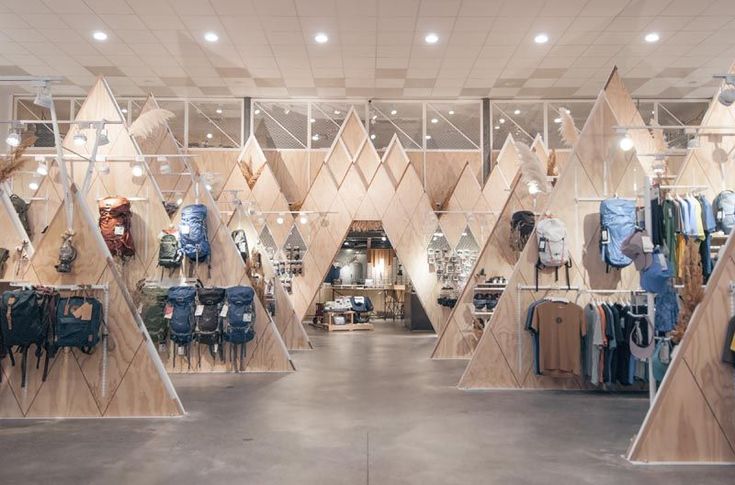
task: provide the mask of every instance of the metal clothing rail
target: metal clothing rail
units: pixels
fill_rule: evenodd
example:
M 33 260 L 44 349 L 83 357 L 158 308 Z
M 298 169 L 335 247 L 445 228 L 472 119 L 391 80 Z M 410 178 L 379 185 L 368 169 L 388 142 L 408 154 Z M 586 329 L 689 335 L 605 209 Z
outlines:
M 145 202 L 149 201 L 149 198 L 145 197 L 126 197 L 126 199 L 130 202 L 141 202 L 141 201 Z M 97 201 L 101 201 L 108 198 L 109 197 L 97 197 L 96 199 Z
M 81 291 L 85 290 L 108 291 L 110 286 L 107 284 L 91 284 L 87 285 L 83 284 L 35 284 L 30 282 L 14 281 L 9 283 L 10 286 L 27 288 L 38 287 L 44 287 L 51 288 L 63 291 Z
M 637 201 L 638 199 L 635 197 L 616 197 L 613 196 L 609 197 L 579 197 L 575 198 L 575 202 L 601 202 L 610 199 Z
M 517 285 L 517 290 L 522 291 L 526 290 L 541 291 L 584 291 L 578 286 L 570 286 L 572 287 L 564 286 L 545 286 L 525 285 L 521 285 Z
M 581 293 L 602 294 L 628 293 L 635 294 L 646 294 L 645 290 L 639 289 L 632 290 L 626 289 L 584 289 L 580 290 Z
M 476 211 L 448 210 L 434 210 L 436 211 L 432 211 L 436 214 L 469 214 L 497 214 L 497 211 Z
M 659 185 L 653 187 L 657 187 L 660 189 L 670 190 L 674 189 L 678 189 L 701 190 L 707 190 L 710 186 L 702 185 Z

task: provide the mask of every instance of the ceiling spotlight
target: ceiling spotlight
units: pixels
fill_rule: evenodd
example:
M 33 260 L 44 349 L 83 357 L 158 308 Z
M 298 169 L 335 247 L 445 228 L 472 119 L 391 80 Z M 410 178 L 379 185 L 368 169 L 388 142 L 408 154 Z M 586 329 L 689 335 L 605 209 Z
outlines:
M 20 130 L 12 126 L 6 138 L 6 143 L 11 147 L 16 147 L 20 145 L 21 141 L 21 137 Z
M 527 186 L 529 194 L 529 195 L 533 196 L 537 195 L 540 191 L 540 188 L 538 182 L 534 181 L 527 183 Z
M 729 75 L 724 76 L 725 82 L 727 87 L 722 89 L 722 90 L 718 96 L 718 101 L 723 105 L 727 107 L 731 106 L 735 101 L 735 76 Z
M 280 225 L 283 225 L 285 221 L 283 214 L 279 214 L 276 219 L 276 223 Z
M 552 121 L 556 124 L 560 124 L 562 121 L 562 120 L 559 116 Z
M 179 206 L 183 203 L 183 199 L 182 198 L 178 198 L 176 202 L 177 206 Z
M 48 166 L 45 160 L 46 159 L 38 161 L 38 167 L 37 165 L 36 173 L 42 176 L 44 176 L 48 175 Z
M 516 109 L 515 111 L 514 109 L 514 114 L 517 115 L 521 114 L 521 110 L 520 109 Z
M 378 116 L 377 115 L 373 115 L 372 117 L 372 121 L 378 120 L 377 119 Z
M 316 120 L 313 118 L 311 118 L 310 121 L 310 123 L 315 123 Z
M 634 143 L 632 139 L 627 133 L 620 141 L 619 144 L 620 149 L 626 152 L 630 151 L 634 147 Z
M 261 111 L 259 110 L 261 109 L 256 109 L 255 111 L 254 109 L 254 114 L 257 115 L 259 115 Z
M 344 244 L 344 246 L 348 246 L 350 245 L 349 241 L 345 241 Z
M 301 214 L 299 218 L 299 222 L 303 225 L 307 224 L 309 222 L 308 215 L 306 214 Z
M 431 121 L 432 124 L 434 124 L 438 123 L 438 119 L 436 118 L 432 118 Z
M 99 131 L 98 142 L 98 146 L 103 146 L 109 144 L 110 142 L 108 135 L 107 129 L 103 129 Z
M 222 114 L 223 112 L 222 108 L 218 108 L 214 111 L 218 114 Z
M 500 126 L 499 125 L 495 125 L 494 128 L 495 130 L 499 130 L 500 128 Z
M 334 115 L 340 115 L 341 113 L 341 111 L 339 110 L 334 110 Z
M 81 132 L 77 132 L 73 137 L 73 141 L 74 145 L 80 147 L 86 145 L 87 141 L 87 138 L 85 134 Z
M 431 135 L 426 135 L 426 140 L 430 140 L 432 139 Z
M 397 110 L 393 109 L 394 110 L 391 110 L 390 114 L 393 115 L 397 115 Z
M 500 118 L 499 121 L 500 124 L 504 124 L 506 120 L 504 118 Z
M 327 34 L 322 32 L 318 32 L 314 37 L 315 42 L 322 44 L 328 42 L 329 38 Z
M 142 163 L 134 163 L 132 167 L 132 173 L 133 177 L 139 177 L 143 176 L 144 170 Z
M 34 191 L 38 190 L 40 185 L 38 180 L 34 177 L 35 178 L 32 178 L 28 185 L 29 189 L 33 190 Z
M 206 41 L 211 43 L 216 42 L 219 40 L 219 35 L 214 32 L 209 32 L 205 33 L 204 38 Z
M 212 189 L 212 185 L 208 183 L 206 183 L 205 186 L 206 190 L 211 191 Z
M 376 136 L 374 133 L 370 135 L 370 139 L 373 140 L 377 137 Z
M 659 34 L 655 32 L 652 32 L 645 35 L 644 40 L 649 43 L 654 43 L 659 42 L 660 38 Z
M 435 33 L 430 33 L 425 36 L 425 42 L 428 44 L 435 44 L 438 42 L 439 38 L 437 34 Z
M 449 115 L 453 115 L 455 114 L 454 110 L 449 110 L 448 113 Z
M 213 134 L 211 133 L 207 133 L 206 136 L 207 139 L 211 139 L 213 138 Z
M 108 39 L 108 35 L 105 32 L 101 31 L 94 31 L 92 35 L 95 40 L 100 41 L 104 41 Z
M 43 108 L 50 109 L 53 102 L 50 90 L 47 86 L 39 87 L 38 91 L 34 100 L 34 104 Z
M 548 42 L 549 38 L 547 34 L 543 33 L 538 33 L 534 38 L 534 42 L 538 44 L 544 44 Z
M 127 114 L 128 113 L 128 109 L 126 108 L 122 108 L 121 111 L 123 114 Z
M 387 237 L 386 236 L 382 236 L 381 239 L 381 241 L 385 242 L 387 241 Z
M 314 141 L 318 141 L 320 140 L 320 136 L 319 134 L 316 134 L 312 135 L 312 140 Z

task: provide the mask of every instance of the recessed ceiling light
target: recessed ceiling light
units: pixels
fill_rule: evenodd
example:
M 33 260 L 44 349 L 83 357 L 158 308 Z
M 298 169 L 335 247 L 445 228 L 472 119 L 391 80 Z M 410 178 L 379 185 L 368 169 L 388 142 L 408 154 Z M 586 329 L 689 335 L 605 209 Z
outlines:
M 534 42 L 538 44 L 544 44 L 548 42 L 549 38 L 547 34 L 543 33 L 538 33 L 534 38 Z
M 121 111 L 123 114 L 127 114 L 128 113 L 128 109 L 126 108 L 122 108 Z
M 554 122 L 554 123 L 558 124 L 562 121 L 560 117 L 558 117 L 553 120 Z
M 426 135 L 426 140 L 430 140 L 432 138 L 431 135 Z
M 254 114 L 257 115 L 261 114 L 260 113 L 260 109 L 256 109 L 255 111 L 254 109 Z
M 375 134 L 371 134 L 370 136 L 371 140 L 373 140 L 377 137 L 376 136 Z
M 453 115 L 455 114 L 454 110 L 450 110 L 448 113 L 449 115 Z
M 105 32 L 101 31 L 94 31 L 92 35 L 95 40 L 100 41 L 104 41 L 108 39 L 108 35 Z
M 204 38 L 206 41 L 211 43 L 216 42 L 219 40 L 219 35 L 214 32 L 209 32 L 205 33 Z
M 321 44 L 327 43 L 329 39 L 327 34 L 322 32 L 315 34 L 314 40 L 318 43 Z
M 397 110 L 393 109 L 394 110 L 391 110 L 390 114 L 393 115 L 397 115 Z
M 431 123 L 435 124 L 438 123 L 438 119 L 436 118 L 432 118 L 431 121 Z
M 658 33 L 652 32 L 647 34 L 644 38 L 646 42 L 650 43 L 654 43 L 660 41 L 660 37 Z
M 217 114 L 222 114 L 223 110 L 221 108 L 217 108 L 216 111 Z
M 318 141 L 320 139 L 320 135 L 319 134 L 315 134 L 312 136 L 312 140 L 314 141 Z
M 516 109 L 514 112 L 515 115 L 517 115 L 521 114 L 521 110 L 520 109 Z
M 439 38 L 437 34 L 435 33 L 430 33 L 425 36 L 425 42 L 428 44 L 434 44 L 438 42 Z
M 313 118 L 311 118 L 310 121 L 310 123 L 315 123 L 316 120 Z
M 495 130 L 499 130 L 500 128 L 500 126 L 499 125 L 495 125 L 494 128 Z
M 504 124 L 506 120 L 504 118 L 500 118 L 499 121 L 500 124 Z
M 336 115 L 340 115 L 341 113 L 341 111 L 339 110 L 334 110 L 334 114 Z
M 211 139 L 213 138 L 213 134 L 211 133 L 207 133 L 206 136 L 207 139 Z

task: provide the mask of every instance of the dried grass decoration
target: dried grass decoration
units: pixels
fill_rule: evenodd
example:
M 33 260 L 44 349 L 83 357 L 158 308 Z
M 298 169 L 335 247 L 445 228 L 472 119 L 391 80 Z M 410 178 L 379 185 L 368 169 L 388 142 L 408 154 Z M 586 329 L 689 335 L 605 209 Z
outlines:
M 265 163 L 262 164 L 256 173 L 253 173 L 250 167 L 247 163 L 242 164 L 243 172 L 249 187 L 251 189 L 253 188 L 259 177 L 262 173 L 266 165 Z
M 702 300 L 704 295 L 703 284 L 703 277 L 699 252 L 699 241 L 689 240 L 686 244 L 683 265 L 683 288 L 680 293 L 680 298 L 681 302 L 679 316 L 676 326 L 672 332 L 672 341 L 676 343 L 680 342 L 684 335 L 693 313 L 697 306 Z
M 2 160 L 0 168 L 0 183 L 4 182 L 13 176 L 13 173 L 21 167 L 28 159 L 23 156 L 26 150 L 34 145 L 37 140 L 37 136 L 31 135 L 22 139 L 20 144 L 12 149 L 8 155 L 2 157 Z
M 158 130 L 166 125 L 169 120 L 175 117 L 174 113 L 168 110 L 160 108 L 156 108 L 142 114 L 130 125 L 129 130 L 130 135 L 140 140 L 144 140 L 148 138 Z
M 573 147 L 577 142 L 579 135 L 579 131 L 576 126 L 573 118 L 571 115 L 570 111 L 565 108 L 559 108 L 559 116 L 561 120 L 559 128 L 559 133 L 564 143 L 569 147 Z
M 517 142 L 516 148 L 520 161 L 520 167 L 521 179 L 529 188 L 533 186 L 536 187 L 536 192 L 548 193 L 550 189 L 547 177 L 547 168 L 534 152 L 530 148 L 526 143 Z

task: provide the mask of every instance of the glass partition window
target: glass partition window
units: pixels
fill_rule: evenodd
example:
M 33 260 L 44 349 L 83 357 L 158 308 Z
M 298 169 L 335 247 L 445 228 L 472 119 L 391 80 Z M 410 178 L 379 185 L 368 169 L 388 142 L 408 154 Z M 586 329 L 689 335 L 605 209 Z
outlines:
M 482 145 L 482 104 L 475 102 L 453 102 L 439 103 L 431 102 L 426 104 L 426 149 L 455 150 L 480 150 Z
M 44 147 L 42 148 L 55 147 L 52 124 L 40 122 L 46 120 L 50 120 L 51 116 L 49 109 L 38 106 L 33 103 L 33 98 L 24 98 L 22 99 L 17 99 L 15 105 L 15 119 L 30 120 L 40 120 L 39 123 L 29 123 L 23 127 L 25 133 L 33 133 L 37 138 L 34 147 Z M 58 120 L 70 120 L 72 116 L 71 106 L 72 100 L 66 99 L 55 99 L 54 102 Z M 59 130 L 63 139 L 69 128 L 69 124 L 59 124 Z
M 242 145 L 241 135 L 242 129 L 242 102 L 238 100 L 224 100 L 220 101 L 193 101 L 188 103 L 188 114 L 189 118 L 188 129 L 188 146 L 199 148 L 236 148 Z
M 491 105 L 491 116 L 492 126 L 491 133 L 493 150 L 500 150 L 509 134 L 517 141 L 532 144 L 534 139 L 538 135 L 544 136 L 544 118 L 545 114 L 543 102 L 498 102 Z

